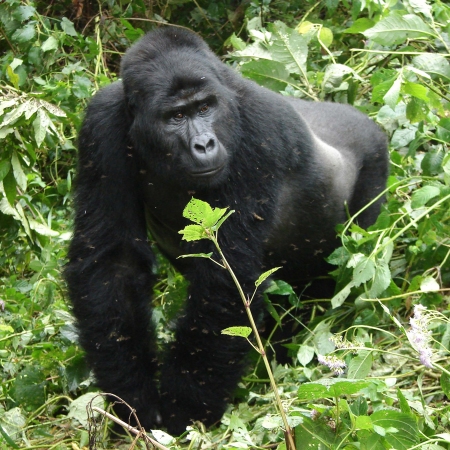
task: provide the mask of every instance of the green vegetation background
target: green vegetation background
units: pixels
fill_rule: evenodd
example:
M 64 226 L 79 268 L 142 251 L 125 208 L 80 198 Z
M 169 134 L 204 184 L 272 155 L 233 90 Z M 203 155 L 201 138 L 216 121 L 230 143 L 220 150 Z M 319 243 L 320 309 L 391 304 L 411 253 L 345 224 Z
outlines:
M 351 221 L 339 228 L 343 245 L 328 258 L 335 265 L 336 293 L 332 299 L 300 298 L 281 280 L 270 286 L 266 304 L 279 327 L 292 317 L 297 323 L 294 339 L 287 344 L 293 363 L 273 368 L 298 449 L 450 449 L 450 304 L 450 92 L 450 8 L 446 2 L 430 0 L 223 1 L 159 0 L 70 0 L 48 1 L 3 0 L 0 7 L 0 448 L 56 449 L 103 448 L 145 448 L 144 441 L 110 435 L 107 423 L 88 422 L 85 407 L 97 392 L 80 350 L 61 274 L 71 233 L 71 195 L 76 163 L 76 137 L 86 103 L 96 90 L 118 78 L 120 58 L 125 50 L 146 31 L 162 25 L 188 27 L 198 32 L 224 60 L 245 76 L 284 95 L 353 104 L 378 122 L 389 136 L 392 163 L 385 206 L 375 225 L 364 231 Z M 235 399 L 220 424 L 207 432 L 194 424 L 181 440 L 154 431 L 153 436 L 169 449 L 286 448 L 281 424 L 261 362 L 256 358 L 239 387 Z M 186 288 L 184 281 L 161 258 L 160 281 L 154 290 L 155 320 L 161 345 L 171 339 L 168 324 L 181 304 Z

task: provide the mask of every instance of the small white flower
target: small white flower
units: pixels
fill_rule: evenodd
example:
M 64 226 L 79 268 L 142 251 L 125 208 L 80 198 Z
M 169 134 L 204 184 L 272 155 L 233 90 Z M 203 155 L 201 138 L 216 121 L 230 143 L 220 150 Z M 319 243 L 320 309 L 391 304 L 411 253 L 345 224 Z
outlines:
M 322 355 L 318 355 L 318 359 L 319 363 L 328 367 L 333 371 L 335 375 L 340 375 L 344 373 L 344 369 L 346 368 L 346 364 L 344 361 L 333 355 L 324 356 Z

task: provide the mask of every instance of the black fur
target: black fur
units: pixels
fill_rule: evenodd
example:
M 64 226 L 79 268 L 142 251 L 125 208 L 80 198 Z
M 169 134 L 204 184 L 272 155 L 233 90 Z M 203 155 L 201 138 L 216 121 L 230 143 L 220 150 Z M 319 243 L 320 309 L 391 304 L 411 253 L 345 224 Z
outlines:
M 309 102 L 283 97 L 244 79 L 221 62 L 194 33 L 168 28 L 147 34 L 124 55 L 121 80 L 99 91 L 91 101 L 80 133 L 75 228 L 66 275 L 83 348 L 101 389 L 118 395 L 134 406 L 144 426 L 153 426 L 159 410 L 170 433 L 179 433 L 194 419 L 209 424 L 219 420 L 243 370 L 248 344 L 244 339 L 220 335 L 223 328 L 248 324 L 234 284 L 226 271 L 204 259 L 176 259 L 180 254 L 213 251 L 208 241 L 188 244 L 180 241 L 178 231 L 186 225 L 181 211 L 193 195 L 218 207 L 228 206 L 236 211 L 220 230 L 220 245 L 247 293 L 253 292 L 255 279 L 265 270 L 280 265 L 284 268 L 276 276 L 297 285 L 328 271 L 323 259 L 336 247 L 335 225 L 346 220 L 344 201 L 353 214 L 383 190 L 387 174 L 386 138 L 372 121 L 348 105 Z M 147 241 L 148 228 L 164 254 L 191 282 L 185 308 L 177 323 L 176 339 L 157 364 L 150 307 L 155 259 Z M 379 201 L 358 217 L 362 227 L 373 223 L 379 211 Z M 260 298 L 252 304 L 254 314 L 261 319 L 263 313 Z M 154 375 L 161 369 L 159 395 Z

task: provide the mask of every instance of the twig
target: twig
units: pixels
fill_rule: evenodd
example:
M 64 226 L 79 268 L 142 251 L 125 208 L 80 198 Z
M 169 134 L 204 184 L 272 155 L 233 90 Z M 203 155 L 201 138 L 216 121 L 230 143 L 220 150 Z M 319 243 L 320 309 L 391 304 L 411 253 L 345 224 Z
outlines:
M 128 431 L 138 436 L 142 437 L 155 447 L 161 450 L 169 450 L 169 449 L 155 440 L 151 438 L 146 434 L 144 430 L 139 430 L 136 428 L 121 420 L 113 415 L 98 407 L 92 405 L 92 410 L 97 412 L 103 415 L 123 427 Z

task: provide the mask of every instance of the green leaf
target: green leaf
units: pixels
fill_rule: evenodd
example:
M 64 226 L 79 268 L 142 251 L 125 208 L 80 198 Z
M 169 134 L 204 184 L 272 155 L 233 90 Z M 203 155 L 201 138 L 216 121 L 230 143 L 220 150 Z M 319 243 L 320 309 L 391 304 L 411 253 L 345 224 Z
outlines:
M 372 352 L 367 350 L 359 350 L 356 357 L 352 358 L 348 366 L 347 377 L 349 379 L 363 379 L 368 376 L 371 370 L 372 366 L 373 359 Z
M 19 75 L 16 74 L 13 69 L 9 64 L 7 67 L 7 74 L 10 81 L 16 89 L 19 89 Z
M 326 378 L 315 382 L 303 383 L 298 390 L 298 397 L 300 402 L 306 402 L 319 399 L 334 398 L 344 395 L 353 395 L 370 386 L 372 382 L 365 380 L 346 380 Z
M 407 81 L 403 84 L 402 89 L 402 91 L 405 93 L 422 100 L 426 102 L 429 100 L 428 95 L 429 89 L 424 86 L 420 84 Z
M 366 37 L 381 45 L 392 47 L 404 43 L 407 39 L 426 38 L 433 38 L 434 35 L 430 27 L 419 17 L 413 14 L 401 15 L 395 12 L 381 20 L 373 27 L 363 32 Z
M 412 61 L 415 67 L 429 74 L 434 79 L 441 77 L 446 79 L 450 82 L 450 64 L 445 57 L 436 53 L 424 53 L 414 57 Z
M 246 338 L 251 334 L 252 330 L 250 327 L 240 326 L 233 326 L 235 327 L 231 327 L 221 330 L 221 334 L 233 336 L 237 336 L 241 337 Z
M 414 192 L 411 198 L 411 207 L 414 209 L 420 208 L 426 204 L 429 200 L 435 197 L 440 195 L 440 189 L 436 186 L 427 185 L 420 188 L 415 191 Z
M 277 267 L 267 271 L 260 275 L 260 276 L 255 282 L 255 286 L 258 287 L 273 273 L 283 267 Z
M 257 61 L 251 61 L 241 66 L 241 73 L 246 77 L 255 81 L 259 84 L 277 92 L 285 89 L 286 85 L 290 83 L 289 73 L 284 64 L 276 61 L 261 60 Z
M 380 410 L 375 412 L 371 415 L 371 419 L 374 425 L 379 427 L 385 430 L 385 438 L 392 448 L 399 450 L 407 450 L 414 446 L 418 441 L 418 430 L 416 421 L 412 415 L 390 410 Z
M 183 235 L 182 238 L 183 239 L 189 242 L 204 239 L 209 239 L 209 237 L 205 232 L 203 227 L 199 225 L 189 225 L 184 228 L 184 229 L 179 231 L 178 233 Z
M 17 194 L 16 187 L 17 185 L 16 181 L 14 177 L 13 171 L 10 170 L 6 175 L 3 180 L 3 185 L 6 196 L 7 199 L 10 205 L 13 206 Z
M 74 27 L 74 25 L 70 20 L 65 17 L 63 17 L 60 24 L 63 31 L 67 34 L 74 37 L 75 37 L 79 36 Z
M 9 161 L 5 160 L 1 161 L 0 162 L 0 181 L 2 181 L 8 173 L 11 167 L 11 163 Z
M 423 292 L 435 292 L 439 291 L 440 287 L 438 282 L 431 276 L 426 276 L 422 281 L 420 285 L 420 290 Z
M 14 150 L 11 160 L 12 167 L 13 169 L 14 177 L 18 185 L 22 191 L 25 191 L 27 186 L 27 178 L 22 168 L 16 152 Z
M 336 294 L 335 294 L 331 300 L 331 304 L 333 308 L 336 308 L 342 305 L 350 294 L 351 290 L 354 286 L 354 282 L 350 281 L 343 289 Z
M 44 41 L 41 47 L 42 51 L 45 52 L 53 50 L 56 50 L 58 47 L 58 41 L 55 37 L 51 36 L 45 41 Z
M 300 345 L 300 347 L 297 353 L 297 358 L 300 363 L 304 366 L 305 366 L 312 361 L 313 357 L 314 357 L 315 351 L 313 347 L 308 345 Z
M 425 155 L 421 163 L 421 167 L 423 171 L 423 175 L 430 176 L 435 175 L 441 172 L 442 164 L 445 153 L 439 148 L 435 150 L 431 148 Z
M 441 377 L 440 378 L 440 385 L 446 397 L 450 399 L 450 375 L 449 375 L 446 373 L 442 373 Z
M 177 257 L 177 259 L 180 258 L 191 258 L 189 257 L 202 258 L 211 259 L 211 257 L 213 253 L 212 252 L 207 254 L 206 253 L 188 254 L 181 255 Z
M 87 409 L 88 405 L 96 406 L 103 409 L 105 403 L 103 397 L 97 393 L 93 392 L 89 392 L 77 398 L 70 404 L 69 409 L 68 418 L 76 419 L 84 428 L 88 428 L 89 424 L 87 413 Z M 94 412 L 94 416 L 97 416 L 99 414 Z
M 400 91 L 403 79 L 403 78 L 400 73 L 399 75 L 383 98 L 384 102 L 392 109 L 395 110 L 395 106 L 397 105 L 398 99 L 400 95 Z
M 370 298 L 376 298 L 390 285 L 392 277 L 390 271 L 388 262 L 382 259 L 377 259 L 375 274 L 369 293 Z
M 222 216 L 226 213 L 227 209 L 225 208 L 212 208 L 208 203 L 198 199 L 192 198 L 186 206 L 183 212 L 183 217 L 188 219 L 195 223 L 200 225 L 205 228 L 210 228 L 216 224 Z
M 331 30 L 329 28 L 325 27 L 321 27 L 318 37 L 323 45 L 328 48 L 332 43 L 333 41 L 333 34 Z
M 19 44 L 28 42 L 34 38 L 36 34 L 35 26 L 34 23 L 29 22 L 31 23 L 26 24 L 23 28 L 20 28 L 13 33 L 12 38 L 13 41 L 19 43 Z
M 366 18 L 360 18 L 356 20 L 355 20 L 351 26 L 342 32 L 345 33 L 349 33 L 353 34 L 362 33 L 366 30 L 374 26 L 374 21 L 370 19 Z
M 399 405 L 401 410 L 401 412 L 409 414 L 411 413 L 411 409 L 407 400 L 403 394 L 400 389 L 397 389 L 397 397 L 399 401 Z
M 356 265 L 353 271 L 353 281 L 355 286 L 358 286 L 370 280 L 374 277 L 375 271 L 375 265 L 372 259 L 368 257 L 364 256 Z
M 16 402 L 31 410 L 44 404 L 45 400 L 45 377 L 42 368 L 37 366 L 28 366 L 18 374 L 15 380 L 13 388 L 13 397 Z

